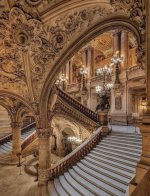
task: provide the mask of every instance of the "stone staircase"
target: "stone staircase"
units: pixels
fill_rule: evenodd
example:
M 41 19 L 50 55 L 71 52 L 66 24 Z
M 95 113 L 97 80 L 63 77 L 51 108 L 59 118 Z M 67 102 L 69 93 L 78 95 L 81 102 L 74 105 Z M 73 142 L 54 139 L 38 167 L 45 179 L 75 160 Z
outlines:
M 135 174 L 135 170 L 136 166 L 141 154 L 142 150 L 142 139 L 141 135 L 136 133 L 132 133 L 112 132 L 111 134 L 101 140 L 95 148 L 90 151 L 83 159 L 62 175 L 49 182 L 49 191 L 51 196 L 92 196 L 96 195 L 105 196 L 111 195 L 114 196 L 118 196 L 127 195 L 128 187 L 129 183 L 133 178 Z
M 11 164 L 11 160 L 12 144 L 12 139 L 8 141 L 3 144 L 0 144 L 0 163 L 3 164 Z M 35 128 L 32 128 L 27 131 L 23 133 L 22 132 L 21 138 L 22 142 L 24 140 L 35 131 Z

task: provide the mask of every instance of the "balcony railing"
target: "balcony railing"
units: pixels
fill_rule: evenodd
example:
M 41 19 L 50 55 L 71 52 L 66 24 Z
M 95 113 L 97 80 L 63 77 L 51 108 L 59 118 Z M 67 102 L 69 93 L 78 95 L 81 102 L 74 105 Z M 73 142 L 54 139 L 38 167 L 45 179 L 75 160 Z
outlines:
M 145 70 L 142 69 L 140 65 L 136 65 L 131 67 L 127 70 L 128 74 L 128 78 L 129 80 L 137 78 L 135 79 L 140 78 L 141 78 L 145 76 Z

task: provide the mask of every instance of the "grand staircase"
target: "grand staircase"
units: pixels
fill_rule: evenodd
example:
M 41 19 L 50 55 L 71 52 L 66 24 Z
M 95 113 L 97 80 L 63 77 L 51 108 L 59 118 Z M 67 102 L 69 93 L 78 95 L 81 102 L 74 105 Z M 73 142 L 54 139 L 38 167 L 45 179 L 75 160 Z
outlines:
M 105 196 L 111 195 L 114 196 L 118 196 L 127 195 L 128 187 L 130 181 L 134 178 L 136 166 L 141 154 L 142 150 L 142 138 L 140 134 L 134 133 L 111 132 L 111 134 L 101 140 L 96 147 L 91 150 L 87 155 L 64 173 L 52 181 L 49 182 L 49 191 L 51 196 L 92 196 L 96 195 Z
M 11 162 L 12 143 L 12 134 L 11 134 L 7 136 L 6 136 L 2 138 L 1 137 L 0 144 L 0 163 L 3 164 L 14 164 L 12 163 Z M 23 141 L 32 134 L 35 130 L 35 126 L 32 126 L 28 128 L 28 126 L 24 128 L 23 129 L 21 136 L 21 141 Z M 25 132 L 24 130 L 25 128 Z

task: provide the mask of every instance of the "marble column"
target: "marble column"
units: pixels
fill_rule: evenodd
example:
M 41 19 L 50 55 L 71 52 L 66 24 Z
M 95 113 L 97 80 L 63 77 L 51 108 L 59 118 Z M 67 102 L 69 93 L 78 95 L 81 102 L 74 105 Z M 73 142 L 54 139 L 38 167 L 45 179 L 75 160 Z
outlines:
M 123 61 L 121 65 L 121 69 L 122 71 L 127 69 L 128 65 L 128 57 L 129 45 L 128 41 L 129 43 L 128 38 L 128 32 L 126 31 L 122 31 L 121 34 L 121 57 L 123 57 Z
M 39 137 L 39 185 L 47 185 L 49 179 L 50 173 L 50 157 L 51 153 L 50 140 L 50 136 L 51 136 L 53 131 L 52 127 L 48 128 L 44 128 L 42 130 L 42 128 L 37 130 Z
M 12 144 L 12 157 L 13 161 L 19 161 L 19 156 L 18 156 L 21 152 L 21 123 L 17 122 L 14 122 L 11 124 L 12 128 L 12 133 L 13 137 Z
M 114 41 L 114 55 L 118 50 L 120 53 L 121 45 L 121 31 L 117 31 L 119 30 L 115 31 L 114 35 L 113 33 Z
M 89 44 L 90 45 L 86 45 L 83 49 L 83 63 L 88 69 L 88 78 L 92 77 L 94 74 L 94 48 Z
M 147 96 L 147 111 L 145 116 L 144 123 L 146 123 L 150 124 L 150 76 L 149 78 L 150 74 L 150 11 L 149 13 L 150 7 L 150 1 L 148 0 L 147 0 L 146 9 L 147 7 L 146 17 L 147 21 L 146 22 L 147 26 L 146 27 L 146 52 L 147 50 L 146 54 L 147 52 L 146 59 L 146 80 Z

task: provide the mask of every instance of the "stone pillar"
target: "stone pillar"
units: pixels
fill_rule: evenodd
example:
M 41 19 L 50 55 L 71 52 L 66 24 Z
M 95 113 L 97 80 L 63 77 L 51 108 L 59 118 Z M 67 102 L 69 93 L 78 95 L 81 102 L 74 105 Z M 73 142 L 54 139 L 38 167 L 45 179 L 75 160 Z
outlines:
M 52 132 L 52 127 L 50 128 L 46 128 L 48 129 L 44 128 L 42 130 L 42 128 L 37 130 L 39 137 L 39 185 L 47 185 L 50 175 L 50 156 L 51 152 L 50 141 L 50 135 L 51 137 L 53 130 Z
M 146 82 L 147 98 L 147 110 L 144 116 L 143 123 L 146 124 L 150 124 L 150 76 L 149 78 L 150 74 L 150 24 L 149 26 L 150 22 L 150 11 L 149 13 L 150 7 L 150 1 L 148 0 L 146 2 L 146 10 L 147 8 L 146 15 L 146 21 L 147 19 L 146 24 L 147 24 L 146 29 Z
M 12 157 L 13 161 L 17 161 L 18 163 L 19 159 L 19 153 L 21 153 L 21 123 L 17 122 L 13 122 L 12 125 L 12 133 L 13 137 L 12 144 Z
M 122 31 L 121 34 L 121 57 L 123 57 L 123 61 L 121 67 L 121 69 L 122 71 L 127 69 L 128 65 L 128 55 L 129 45 L 128 41 L 129 43 L 128 38 L 128 32 L 126 31 Z
M 118 50 L 120 53 L 121 45 L 121 31 L 117 31 L 119 30 L 115 31 L 114 35 L 113 33 L 114 39 L 114 55 Z
M 89 44 L 90 45 L 86 45 L 83 49 L 83 63 L 88 69 L 88 79 L 92 76 L 94 75 L 93 64 L 94 66 L 94 48 Z
M 60 132 L 57 136 L 57 155 L 60 156 L 65 156 L 64 145 L 63 140 L 63 136 Z

